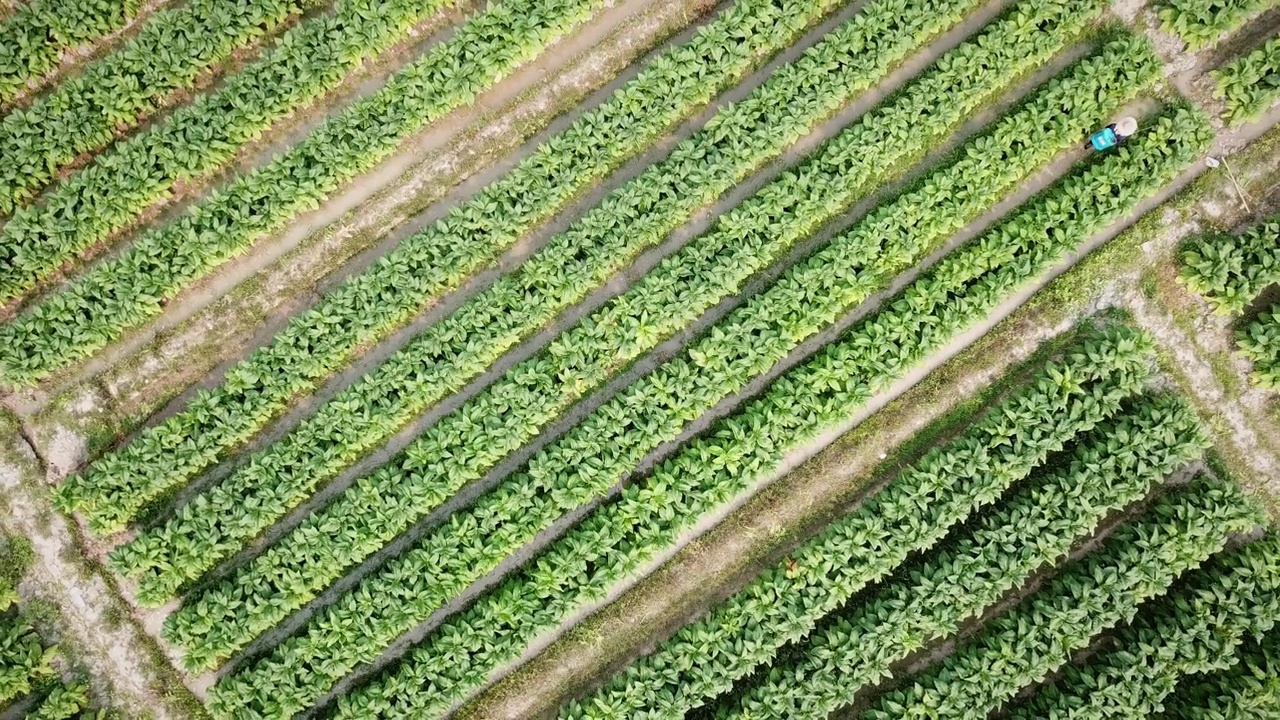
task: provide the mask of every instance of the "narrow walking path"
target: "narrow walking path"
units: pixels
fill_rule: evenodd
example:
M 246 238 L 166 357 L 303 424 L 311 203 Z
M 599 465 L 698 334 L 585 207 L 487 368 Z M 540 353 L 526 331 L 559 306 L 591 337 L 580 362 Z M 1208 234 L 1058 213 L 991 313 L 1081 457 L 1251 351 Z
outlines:
M 0 416 L 0 493 L 7 514 L 0 518 L 0 529 L 29 538 L 36 556 L 25 582 L 35 584 L 37 595 L 55 604 L 60 612 L 61 626 L 80 660 L 88 665 L 95 678 L 106 681 L 113 699 L 129 717 L 154 717 L 158 720 L 187 720 L 201 716 L 196 698 L 176 683 L 177 673 L 167 666 L 161 652 L 133 619 L 100 567 L 84 560 L 77 529 L 51 507 L 43 490 L 44 476 L 38 457 L 11 426 L 8 416 Z

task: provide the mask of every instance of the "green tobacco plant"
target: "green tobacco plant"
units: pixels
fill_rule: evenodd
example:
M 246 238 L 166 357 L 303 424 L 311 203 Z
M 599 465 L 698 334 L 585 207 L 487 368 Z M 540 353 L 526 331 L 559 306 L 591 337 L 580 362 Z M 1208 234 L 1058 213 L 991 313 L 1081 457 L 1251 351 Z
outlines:
M 323 483 L 430 406 L 482 372 L 509 347 L 543 328 L 560 310 L 594 290 L 638 252 L 653 245 L 694 212 L 809 131 L 820 120 L 922 42 L 907 30 L 876 37 L 883 55 L 859 64 L 861 50 L 840 54 L 836 42 L 819 47 L 801 61 L 802 73 L 790 64 L 750 98 L 722 110 L 707 128 L 679 146 L 670 158 L 616 192 L 522 266 L 424 334 L 365 379 L 341 395 L 269 457 L 256 457 L 267 466 L 293 466 L 300 478 L 263 478 L 262 471 L 247 480 L 254 486 L 292 482 Z M 500 224 L 507 205 L 533 206 L 520 199 L 516 186 L 555 188 L 541 212 L 568 200 L 563 184 L 587 183 L 591 172 L 576 177 L 546 176 L 549 168 L 580 168 L 591 146 L 613 156 L 635 154 L 637 137 L 654 133 L 710 100 L 709 94 L 784 45 L 799 28 L 794 17 L 782 18 L 773 2 L 736 5 L 683 48 L 664 56 L 593 114 L 589 114 L 501 182 L 465 222 L 436 226 L 420 236 L 478 246 L 496 239 L 474 231 L 488 223 Z M 149 501 L 182 484 L 265 424 L 289 397 L 278 390 L 302 380 L 314 366 L 299 362 L 291 349 L 233 368 L 225 385 L 121 451 L 102 460 L 87 475 L 64 484 L 63 496 L 100 530 L 119 530 Z M 728 61 L 712 51 L 709 43 L 740 36 L 751 38 L 756 50 Z M 831 76 L 826 68 L 835 59 L 849 62 L 851 76 Z M 379 340 L 358 332 L 355 337 L 329 339 L 343 349 L 356 340 Z M 697 88 L 693 96 L 671 96 L 672 83 Z M 380 293 L 401 299 L 410 293 L 383 286 Z M 441 263 L 435 252 L 421 252 L 420 263 Z M 740 127 L 751 139 L 722 132 L 723 127 Z M 858 32 L 844 44 L 852 48 L 869 36 Z M 809 113 L 787 113 L 788 106 L 807 106 Z M 376 299 L 365 295 L 351 315 Z M 680 62 L 691 48 L 698 63 Z M 338 334 L 344 323 L 323 330 Z M 499 233 L 505 243 L 519 236 Z
M 1238 333 L 1237 342 L 1239 349 L 1253 364 L 1253 372 L 1251 376 L 1255 383 L 1265 388 L 1280 390 L 1280 303 L 1263 312 Z
M 1280 217 L 1275 217 L 1236 235 L 1210 233 L 1198 236 L 1188 243 L 1181 253 L 1182 270 L 1179 278 L 1193 291 L 1206 297 L 1220 314 L 1237 314 L 1243 312 L 1268 285 L 1280 282 Z
M 26 716 L 26 720 L 68 720 L 72 718 L 87 719 L 82 714 L 89 705 L 89 687 L 83 683 L 75 683 L 71 685 L 55 685 L 46 697 Z
M 143 117 L 156 111 L 174 91 L 192 87 L 205 71 L 229 59 L 236 50 L 272 32 L 283 23 L 323 0 L 190 0 L 179 7 L 158 12 L 143 24 L 138 35 L 105 57 L 88 65 L 78 74 L 59 83 L 51 92 L 34 100 L 28 108 L 11 113 L 0 122 L 0 190 L 0 215 L 8 214 L 53 181 L 58 172 L 86 153 L 102 147 L 113 139 L 120 128 L 131 127 Z
M 976 508 L 986 503 L 1077 434 L 1114 412 L 1145 380 L 1150 350 L 1145 338 L 1118 332 L 1085 345 L 1062 360 L 1046 366 L 1033 384 L 1006 400 L 963 437 L 921 460 L 886 492 L 870 501 L 856 516 L 825 533 L 823 541 L 831 558 L 850 557 L 848 564 L 822 558 L 816 550 L 799 554 L 787 577 L 800 592 L 788 601 L 822 604 L 821 588 L 847 593 L 899 564 L 910 551 L 930 545 Z M 494 665 L 515 657 L 534 634 L 549 627 L 588 598 L 599 599 L 637 563 L 672 543 L 684 523 L 668 524 L 675 518 L 695 519 L 728 498 L 728 488 L 709 487 L 694 477 L 680 478 L 678 466 L 658 470 L 664 475 L 651 487 L 642 488 L 557 542 L 530 568 L 481 600 L 477 607 L 432 634 L 406 667 L 339 701 L 340 717 L 393 717 L 440 714 L 468 691 L 483 685 Z M 692 643 L 704 653 L 700 660 L 714 666 L 724 661 L 749 663 L 752 656 L 739 641 L 729 640 L 732 659 L 713 656 L 704 636 Z M 892 528 L 891 543 L 867 543 L 875 528 Z M 708 470 L 733 470 L 711 464 L 705 446 L 696 454 Z M 444 669 L 436 660 L 445 655 L 469 660 Z M 938 499 L 925 513 L 913 499 L 927 496 Z M 688 695 L 676 695 L 664 710 L 674 713 Z M 1011 442 L 1007 432 L 1012 422 L 1027 429 Z M 582 572 L 583 564 L 599 563 L 597 570 Z M 409 692 L 408 687 L 432 688 L 431 692 Z M 732 457 L 735 448 L 728 446 L 720 457 Z M 474 627 L 475 634 L 458 634 L 465 627 Z M 626 717 L 634 708 L 614 708 Z M 745 629 L 754 642 L 761 635 Z M 604 556 L 616 557 L 614 562 L 601 562 Z
M 63 52 L 102 38 L 123 27 L 138 11 L 142 3 L 138 0 L 32 0 L 15 4 L 11 13 L 0 22 L 0 105 L 8 103 L 30 83 L 46 75 L 59 65 Z
M 117 143 L 44 195 L 40 204 L 18 208 L 0 231 L 0 301 L 23 294 L 57 271 L 66 262 L 134 222 L 146 210 L 167 197 L 177 183 L 198 181 L 234 161 L 239 149 L 256 140 L 274 124 L 319 99 L 374 56 L 405 39 L 419 22 L 451 4 L 453 0 L 338 0 L 333 12 L 316 16 L 285 32 L 272 48 L 231 77 L 217 90 L 199 96 L 149 129 Z M 32 384 L 51 369 L 34 367 L 35 372 L 7 366 L 0 358 L 0 380 L 10 384 Z M 57 352 L 57 344 L 43 347 L 45 352 Z M 149 252 L 161 253 L 163 244 Z
M 806 232 L 823 211 L 789 212 L 796 206 L 767 190 L 727 216 L 724 225 L 667 260 L 625 295 L 601 309 L 556 341 L 545 352 L 513 369 L 496 385 L 439 422 L 403 454 L 413 465 L 396 461 L 347 492 L 335 503 L 240 571 L 175 614 L 166 633 L 195 660 L 231 642 L 242 644 L 311 598 L 345 570 L 379 548 L 415 518 L 410 512 L 427 513 L 462 483 L 481 474 L 555 418 L 573 402 L 644 351 L 698 317 L 784 249 L 797 232 Z M 635 453 L 672 435 L 691 418 L 741 387 L 808 337 L 887 282 L 897 268 L 907 268 L 955 228 L 963 225 L 1079 135 L 1073 121 L 1040 132 L 1041 143 L 1009 151 L 1003 126 L 991 132 L 1001 143 L 975 140 L 963 160 L 932 175 L 925 186 L 876 211 L 874 219 L 838 239 L 753 302 L 754 310 L 738 312 L 719 324 L 693 351 L 704 356 L 730 346 L 741 356 L 733 373 L 705 376 L 685 361 L 675 362 L 635 389 L 636 398 L 678 392 L 690 402 L 673 417 L 647 421 L 667 429 L 629 452 Z M 550 482 L 580 462 L 578 439 L 563 444 L 523 473 L 477 501 L 476 520 L 465 519 L 433 542 L 467 544 L 459 530 L 505 537 L 490 549 L 512 548 L 571 508 L 576 494 L 545 504 L 528 484 Z M 1120 54 L 1087 60 L 1001 124 L 1011 124 L 1061 102 L 1061 94 L 1082 92 L 1073 79 L 1096 78 L 1104 85 L 1121 80 L 1094 71 L 1096 63 L 1115 68 L 1122 49 L 1143 47 L 1119 42 L 1107 49 Z M 836 205 L 812 190 L 824 173 L 855 183 L 877 165 L 873 162 L 841 172 L 828 171 L 821 162 L 778 183 L 809 188 L 803 203 Z M 923 228 L 901 217 L 897 208 L 936 209 L 946 221 Z M 369 533 L 333 539 L 320 530 L 339 518 L 348 526 L 364 526 Z M 306 580 L 285 591 L 264 592 L 262 579 L 284 574 Z M 996 159 L 1004 162 L 975 193 L 956 192 Z M 625 404 L 592 422 L 627 424 L 640 410 Z M 743 334 L 780 337 L 769 346 L 740 341 Z M 516 516 L 526 519 L 525 528 L 514 534 L 500 527 Z M 472 442 L 465 428 L 485 425 L 484 443 Z M 830 156 L 866 158 L 835 142 Z M 1120 105 L 1125 91 L 1090 91 Z M 441 455 L 454 458 L 450 466 L 416 463 Z M 486 563 L 462 563 L 467 573 L 483 572 Z M 827 183 L 825 193 L 848 192 L 840 183 Z M 864 146 L 886 145 L 871 135 Z M 649 329 L 644 338 L 635 338 L 636 327 Z M 757 211 L 766 202 L 782 210 Z M 797 289 L 820 287 L 823 292 L 810 294 Z M 308 567 L 306 575 L 295 574 L 300 562 Z M 865 127 L 881 125 L 874 113 Z
M 1230 669 L 1237 663 L 1235 652 L 1246 639 L 1260 640 L 1280 619 L 1280 535 L 1274 534 L 1229 552 L 1205 569 L 1192 573 L 1166 597 L 1152 602 L 1131 623 L 1113 633 L 1110 646 L 1090 658 L 1082 665 L 1068 665 L 1062 678 L 1042 690 L 1006 716 L 1015 720 L 1102 719 L 1125 716 L 1150 717 L 1158 712 L 1181 678 Z
M 320 527 L 339 517 L 368 529 L 362 538 L 343 538 L 344 548 L 320 550 L 330 558 L 356 564 L 439 503 L 468 479 L 475 479 L 554 420 L 575 401 L 649 349 L 688 326 L 719 301 L 740 291 L 749 278 L 784 254 L 788 248 L 887 179 L 889 168 L 920 153 L 1008 79 L 1009 63 L 988 62 L 989 74 L 971 76 L 969 83 L 955 83 L 950 75 L 935 74 L 836 138 L 800 170 L 786 175 L 724 216 L 713 231 L 696 239 L 615 302 L 595 313 L 537 357 L 513 369 L 499 383 L 434 426 L 382 472 L 363 480 L 311 526 Z M 525 263 L 509 285 L 500 282 L 454 316 L 425 332 L 420 341 L 329 406 L 346 421 L 321 413 L 313 424 L 327 440 L 339 426 L 344 437 L 359 437 L 366 428 L 373 447 L 422 410 L 405 378 L 411 370 L 429 372 L 472 360 L 485 330 L 502 328 L 502 318 L 552 309 L 590 287 L 581 276 L 594 269 L 593 283 L 603 283 L 644 247 L 642 233 L 623 233 L 596 247 L 556 247 Z M 192 503 L 175 521 L 116 553 L 117 567 L 138 574 L 160 567 L 159 577 L 142 575 L 140 595 L 146 602 L 163 602 L 178 586 L 270 525 L 343 465 L 342 448 L 363 449 L 364 441 L 317 442 L 303 434 L 301 452 L 285 443 L 284 452 L 267 451 L 257 476 L 239 477 Z M 894 134 L 892 129 L 917 116 L 927 104 L 933 107 L 934 122 L 929 133 Z M 954 51 L 963 58 L 976 46 L 986 56 L 1013 51 L 1012 37 L 1007 45 L 977 42 Z M 361 401 L 384 391 L 393 401 L 380 408 Z M 432 463 L 435 457 L 451 457 L 466 473 Z M 317 572 L 311 562 L 316 591 L 336 577 Z M 555 315 L 549 312 L 527 328 L 531 333 Z M 300 545 L 309 556 L 319 549 L 310 539 Z M 1023 63 L 1034 63 L 1038 56 L 1020 49 Z M 278 467 L 307 468 L 301 473 L 277 473 Z M 761 124 L 760 129 L 777 137 L 775 124 Z M 574 264 L 568 253 L 589 256 Z M 472 433 L 484 425 L 483 442 Z M 246 497 L 252 511 L 239 512 Z M 935 104 L 945 94 L 952 103 Z M 466 366 L 473 375 L 484 367 Z M 339 573 L 346 566 L 329 563 Z M 229 508 L 218 515 L 210 508 Z
M 1033 477 L 1031 484 L 1000 503 L 997 511 L 981 517 L 961 537 L 895 582 L 881 588 L 833 622 L 825 622 L 781 663 L 774 661 L 766 676 L 717 710 L 718 718 L 824 718 L 852 701 L 858 692 L 890 677 L 893 666 L 921 648 L 951 636 L 1006 595 L 1025 584 L 1038 571 L 1062 560 L 1080 539 L 1089 537 L 1107 515 L 1140 499 L 1169 474 L 1199 456 L 1207 443 L 1189 406 L 1168 396 L 1138 398 L 1127 411 L 1101 424 L 1074 448 L 1066 465 Z M 744 615 L 743 607 L 766 618 L 754 625 L 774 647 L 795 638 L 812 617 L 788 615 L 781 604 L 746 605 L 735 596 L 728 605 Z M 661 691 L 672 684 L 654 669 L 673 666 L 671 653 L 643 661 L 649 674 L 628 675 L 628 685 L 639 685 L 653 701 L 645 706 L 654 710 L 663 707 Z M 678 675 L 681 683 L 711 683 L 705 678 L 720 669 L 699 659 Z M 718 608 L 711 615 L 724 624 L 735 615 Z M 688 654 L 695 631 L 676 640 Z M 807 553 L 841 565 L 844 557 Z M 786 568 L 774 568 L 772 578 L 785 578 Z M 823 604 L 834 607 L 848 598 L 843 595 Z M 614 694 L 638 691 L 620 685 Z M 583 713 L 597 718 L 606 712 Z M 720 643 L 727 650 L 735 645 Z
M 1157 716 L 1166 720 L 1258 720 L 1262 718 L 1280 717 L 1280 629 L 1275 629 L 1257 641 L 1246 641 L 1240 651 L 1231 659 L 1235 661 L 1229 668 L 1183 679 L 1174 693 L 1169 696 L 1164 703 L 1166 711 Z
M 859 325 L 811 361 L 777 380 L 767 394 L 690 444 L 647 482 L 625 487 L 620 499 L 588 517 L 527 573 L 502 586 L 405 659 L 387 687 L 421 687 L 474 686 L 498 664 L 516 659 L 532 640 L 642 568 L 678 537 L 780 464 L 791 443 L 803 443 L 836 424 L 955 335 L 978 322 L 1015 289 L 1059 261 L 1074 246 L 1115 219 L 1191 163 L 1209 142 L 1208 128 L 1202 116 L 1179 110 L 1148 126 L 1149 134 L 1087 171 L 1077 185 L 1066 184 L 964 252 L 949 257 L 875 317 Z M 449 527 L 430 536 L 364 580 L 269 655 L 223 680 L 211 693 L 211 707 L 246 708 L 266 698 L 310 698 L 337 679 L 297 669 L 324 664 L 326 672 L 341 673 L 345 663 L 371 657 L 472 582 L 477 565 L 491 568 L 516 548 L 502 541 L 520 527 L 510 523 L 499 537 L 483 537 L 467 519 L 455 528 L 471 540 L 458 546 Z M 700 365 L 683 365 L 616 398 L 539 456 L 568 469 L 550 473 L 529 468 L 508 492 L 493 495 L 487 514 L 549 523 L 571 508 L 607 493 L 650 450 L 679 436 L 678 428 L 694 416 L 686 405 L 718 386 L 717 376 L 731 376 L 724 351 L 704 355 Z M 558 587 L 553 604 L 544 603 L 547 587 Z M 404 702 L 432 702 L 415 694 Z M 809 318 L 793 317 L 798 326 L 808 325 Z
M 1201 477 L 1187 486 L 1173 489 L 1138 519 L 1121 527 L 1093 552 L 1061 571 L 1017 607 L 989 621 L 978 633 L 903 686 L 884 695 L 858 717 L 864 720 L 889 720 L 895 718 L 946 717 L 967 720 L 985 718 L 1027 686 L 1037 683 L 1069 662 L 1073 653 L 1086 647 L 1100 633 L 1131 619 L 1145 601 L 1162 596 L 1180 575 L 1195 568 L 1223 548 L 1232 535 L 1249 531 L 1265 521 L 1265 514 L 1233 486 Z
M 60 495 L 69 507 L 85 511 L 95 531 L 118 530 L 150 503 L 195 476 L 266 425 L 294 398 L 341 365 L 357 347 L 376 343 L 405 322 L 431 298 L 452 287 L 627 158 L 634 156 L 669 126 L 695 112 L 729 84 L 791 40 L 802 26 L 795 13 L 780 12 L 771 0 L 738 3 L 703 28 L 690 42 L 663 53 L 600 107 L 588 113 L 475 198 L 405 242 L 387 258 L 325 298 L 318 307 L 293 320 L 284 334 L 231 369 L 221 387 L 199 393 L 189 406 L 62 486 Z M 398 426 L 414 407 L 423 407 L 487 365 L 488 358 L 546 319 L 547 304 L 523 303 L 524 297 L 503 292 L 497 302 L 456 320 L 474 322 L 463 337 L 423 338 L 391 360 L 355 394 L 360 406 L 382 405 L 369 419 L 377 424 L 363 432 L 348 432 L 351 412 L 339 420 L 344 448 L 325 469 L 343 465 L 388 427 Z M 775 94 L 724 110 L 710 123 L 713 127 L 739 111 L 745 119 L 788 98 Z M 648 210 L 676 223 L 693 211 L 688 203 L 677 209 L 669 202 Z M 442 376 L 422 370 L 434 347 L 441 363 L 453 359 L 454 371 Z M 465 343 L 472 332 L 490 334 L 489 344 L 474 343 L 452 359 L 444 351 Z M 739 38 L 737 55 L 720 54 L 728 36 Z M 686 183 L 698 156 L 692 151 L 684 157 Z M 623 231 L 612 220 L 601 242 Z M 572 249 L 573 237 L 563 236 L 550 244 Z M 753 165 L 757 157 L 746 153 L 738 159 L 743 167 Z M 613 203 L 600 217 L 629 209 Z M 637 202 L 646 198 L 633 193 L 614 197 Z M 708 134 L 709 141 L 727 145 L 729 139 Z M 563 262 L 550 277 L 566 277 Z M 806 4 L 815 18 L 821 6 Z
M 633 714 L 644 717 L 683 713 L 729 691 L 735 682 L 773 659 L 778 649 L 811 633 L 817 622 L 868 586 L 889 576 L 913 553 L 925 551 L 968 520 L 996 501 L 1009 486 L 1021 482 L 1050 454 L 1073 440 L 1072 430 L 1090 431 L 1094 422 L 1109 428 L 1119 406 L 1110 399 L 1097 405 L 1079 428 L 1061 426 L 1030 444 L 1023 441 L 1043 431 L 1027 410 L 1054 412 L 1064 400 L 1032 401 L 1033 389 L 1043 397 L 1058 377 L 1069 376 L 1075 384 L 1086 378 L 1071 365 L 1085 357 L 1127 357 L 1136 362 L 1151 352 L 1148 338 L 1118 328 L 1101 341 L 1088 341 L 1061 364 L 1049 363 L 1031 387 L 991 411 L 981 423 L 925 456 L 847 517 L 837 521 L 698 620 L 682 628 L 588 697 L 572 702 L 562 710 L 561 717 L 602 717 Z M 1146 376 L 1122 371 L 1107 380 L 1121 383 L 1115 388 L 1134 392 Z M 930 498 L 924 510 L 914 498 Z M 877 540 L 887 530 L 891 544 Z
M 456 108 L 469 104 L 481 93 L 588 19 L 605 0 L 507 0 L 466 21 L 448 38 L 390 77 L 379 91 L 344 108 L 270 162 L 232 180 L 170 224 L 143 234 L 121 253 L 93 266 L 69 285 L 49 295 L 0 330 L 0 375 L 10 384 L 29 383 L 98 350 L 161 313 L 167 301 L 269 233 L 278 230 L 300 214 L 312 210 L 344 184 L 392 155 L 405 139 Z M 0 281 L 6 295 L 31 285 L 31 274 Z M 244 113 L 243 105 L 230 114 L 230 119 Z M 108 193 L 109 204 L 120 200 Z
M 1156 0 L 1155 5 L 1165 31 L 1178 35 L 1194 51 L 1214 44 L 1226 35 L 1236 30 L 1254 15 L 1267 7 L 1269 0 Z
M 1227 121 L 1232 125 L 1238 125 L 1259 119 L 1280 97 L 1280 37 L 1269 39 L 1263 46 L 1211 73 L 1215 80 L 1217 93 L 1225 101 Z
M 20 614 L 11 614 L 7 617 L 0 617 L 0 706 L 9 701 L 27 695 L 36 687 L 45 682 L 56 674 L 50 662 L 57 652 L 54 648 L 45 648 L 40 638 L 27 619 Z

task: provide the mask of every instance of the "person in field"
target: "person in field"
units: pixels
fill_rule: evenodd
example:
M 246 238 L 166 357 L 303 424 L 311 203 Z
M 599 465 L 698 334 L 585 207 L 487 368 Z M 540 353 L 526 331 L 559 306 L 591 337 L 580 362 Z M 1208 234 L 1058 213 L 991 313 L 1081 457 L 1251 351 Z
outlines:
M 1099 151 L 1103 151 L 1115 146 L 1136 132 L 1138 125 L 1136 119 L 1132 117 L 1125 117 L 1114 123 L 1108 125 L 1091 136 L 1085 145 L 1085 149 L 1093 149 Z

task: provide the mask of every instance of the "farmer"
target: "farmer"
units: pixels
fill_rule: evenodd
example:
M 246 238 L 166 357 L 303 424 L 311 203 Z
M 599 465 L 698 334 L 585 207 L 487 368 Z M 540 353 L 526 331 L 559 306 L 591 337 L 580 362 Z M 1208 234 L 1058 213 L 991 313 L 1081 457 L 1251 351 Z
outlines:
M 1132 117 L 1125 117 L 1116 122 L 1109 125 L 1092 135 L 1085 146 L 1086 150 L 1090 148 L 1100 151 L 1106 150 L 1118 144 L 1126 138 L 1134 134 L 1138 127 L 1136 119 Z

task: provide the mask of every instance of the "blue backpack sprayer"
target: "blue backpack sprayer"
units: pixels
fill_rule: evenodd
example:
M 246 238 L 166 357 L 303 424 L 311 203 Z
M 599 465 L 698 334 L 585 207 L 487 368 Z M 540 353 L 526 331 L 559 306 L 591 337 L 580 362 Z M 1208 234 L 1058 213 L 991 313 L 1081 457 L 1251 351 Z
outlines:
M 1117 122 L 1107 126 L 1092 135 L 1087 146 L 1097 151 L 1104 151 L 1118 144 L 1137 130 L 1137 121 L 1131 117 L 1125 117 Z

